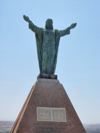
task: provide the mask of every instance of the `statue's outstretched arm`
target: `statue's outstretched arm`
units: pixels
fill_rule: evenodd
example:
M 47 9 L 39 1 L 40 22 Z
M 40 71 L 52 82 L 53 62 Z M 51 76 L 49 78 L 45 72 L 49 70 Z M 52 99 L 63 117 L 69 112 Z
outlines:
M 38 34 L 39 33 L 41 33 L 42 29 L 43 28 L 40 28 L 33 24 L 31 20 L 30 20 L 28 16 L 23 15 L 24 20 L 28 22 L 29 24 L 29 28 L 34 32 Z
M 59 33 L 60 37 L 70 34 L 70 30 L 76 27 L 77 23 L 72 23 L 74 24 L 70 24 L 72 25 L 64 30 L 59 30 Z

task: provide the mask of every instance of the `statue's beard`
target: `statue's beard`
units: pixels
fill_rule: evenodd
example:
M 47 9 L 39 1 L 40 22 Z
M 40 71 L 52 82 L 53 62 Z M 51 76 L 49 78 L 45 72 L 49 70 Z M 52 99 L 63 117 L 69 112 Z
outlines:
M 51 25 L 47 26 L 49 25 L 46 24 L 45 28 L 49 30 L 53 30 L 53 26 Z

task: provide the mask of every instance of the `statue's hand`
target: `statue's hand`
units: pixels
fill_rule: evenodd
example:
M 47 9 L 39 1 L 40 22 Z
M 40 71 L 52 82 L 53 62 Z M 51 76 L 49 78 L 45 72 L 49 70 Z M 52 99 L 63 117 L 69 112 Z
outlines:
M 29 17 L 24 15 L 23 16 L 24 20 L 28 22 L 30 21 Z
M 76 27 L 77 23 L 73 23 L 72 25 L 71 23 L 70 29 L 72 29 Z

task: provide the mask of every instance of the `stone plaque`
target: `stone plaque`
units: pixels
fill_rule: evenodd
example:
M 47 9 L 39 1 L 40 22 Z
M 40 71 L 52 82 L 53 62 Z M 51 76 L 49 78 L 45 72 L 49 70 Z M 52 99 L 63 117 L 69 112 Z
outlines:
M 54 108 L 52 109 L 53 121 L 63 122 L 66 122 L 66 109 L 64 108 Z
M 51 112 L 50 108 L 41 107 L 37 107 L 37 121 L 51 121 Z
M 44 107 L 37 107 L 37 121 L 47 121 L 60 122 L 66 122 L 66 109 L 64 108 L 58 108 Z

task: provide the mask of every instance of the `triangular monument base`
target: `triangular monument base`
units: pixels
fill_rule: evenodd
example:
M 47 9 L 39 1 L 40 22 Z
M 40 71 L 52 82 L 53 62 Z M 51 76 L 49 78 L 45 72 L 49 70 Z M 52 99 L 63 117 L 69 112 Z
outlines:
M 39 78 L 35 84 L 32 88 L 21 110 L 10 132 L 11 133 L 86 133 L 86 132 L 75 111 L 64 89 L 57 79 L 49 79 Z

